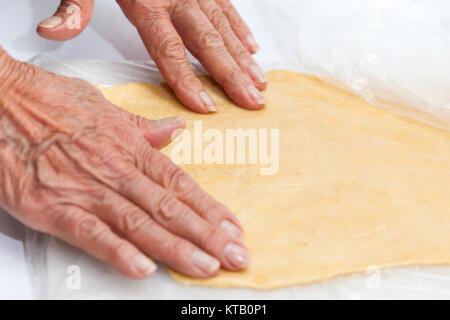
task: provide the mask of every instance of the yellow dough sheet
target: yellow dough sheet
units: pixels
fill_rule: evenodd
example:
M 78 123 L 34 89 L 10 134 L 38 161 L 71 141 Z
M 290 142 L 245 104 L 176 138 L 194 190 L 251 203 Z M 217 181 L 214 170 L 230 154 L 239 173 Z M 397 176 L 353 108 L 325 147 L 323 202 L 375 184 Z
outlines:
M 395 115 L 384 109 L 372 106 L 350 93 L 327 84 L 317 78 L 287 71 L 273 71 L 268 73 L 269 85 L 264 94 L 268 103 L 264 109 L 257 111 L 246 110 L 235 106 L 209 77 L 201 77 L 208 91 L 217 103 L 218 113 L 202 115 L 191 112 L 179 104 L 167 85 L 130 84 L 102 89 L 107 99 L 130 112 L 152 119 L 156 119 L 179 115 L 188 120 L 188 129 L 194 138 L 194 120 L 201 120 L 203 133 L 209 129 L 218 129 L 225 135 L 226 129 L 269 129 L 279 129 L 279 168 L 276 174 L 262 175 L 260 169 L 268 166 L 263 164 L 188 164 L 182 165 L 207 191 L 230 208 L 242 223 L 245 230 L 244 240 L 250 251 L 252 259 L 249 268 L 242 272 L 221 271 L 218 276 L 208 279 L 192 279 L 171 271 L 176 280 L 185 284 L 219 287 L 241 287 L 265 289 L 314 282 L 349 273 L 366 271 L 367 267 L 444 264 L 450 263 L 450 133 L 411 119 Z M 170 156 L 175 143 L 164 150 Z

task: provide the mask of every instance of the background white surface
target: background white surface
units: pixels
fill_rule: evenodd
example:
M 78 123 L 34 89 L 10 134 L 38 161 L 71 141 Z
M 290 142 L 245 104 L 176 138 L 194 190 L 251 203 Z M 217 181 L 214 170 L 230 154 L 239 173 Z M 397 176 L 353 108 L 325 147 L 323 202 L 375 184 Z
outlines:
M 43 39 L 36 35 L 35 28 L 40 21 L 53 14 L 59 2 L 58 0 L 0 0 L 0 44 L 17 59 L 26 60 L 31 58 L 37 53 L 42 52 L 59 59 L 95 59 L 118 60 L 148 60 L 148 55 L 135 29 L 126 19 L 114 0 L 97 0 L 95 7 L 93 18 L 85 31 L 79 37 L 67 42 L 55 42 Z M 283 58 L 280 49 L 272 45 L 273 41 L 268 35 L 274 34 L 266 31 L 273 28 L 270 22 L 270 18 L 259 14 L 257 1 L 249 0 L 233 1 L 240 10 L 241 14 L 252 29 L 263 51 L 257 55 L 258 59 L 269 60 Z
M 234 2 L 250 26 L 263 50 L 255 58 L 266 63 L 274 60 L 277 68 L 285 61 L 293 70 L 301 70 L 291 62 L 295 62 L 307 67 L 317 75 L 335 78 L 363 97 L 371 101 L 374 92 L 381 93 L 382 97 L 417 106 L 448 120 L 450 104 L 450 3 L 445 0 L 241 0 Z M 0 44 L 17 59 L 26 60 L 41 52 L 57 59 L 81 59 L 146 60 L 148 56 L 135 31 L 112 0 L 97 0 L 94 17 L 87 29 L 80 37 L 65 43 L 53 42 L 39 38 L 34 31 L 36 24 L 54 11 L 59 1 L 53 0 L 0 0 Z M 0 269 L 0 297 L 29 297 L 29 287 L 24 269 L 23 252 L 20 241 L 23 237 L 23 228 L 8 216 L 0 214 L 0 232 L 6 236 L 0 239 L 0 261 L 13 267 Z M 433 293 L 437 297 L 449 297 L 450 279 L 448 275 L 449 269 L 432 268 L 425 272 L 420 268 L 411 268 L 385 274 L 387 279 L 391 279 L 396 288 L 385 288 L 395 298 L 394 292 L 411 293 L 408 297 L 429 296 Z M 342 281 L 350 286 L 345 286 L 337 280 L 334 284 L 338 297 L 382 297 L 385 291 L 367 293 L 360 290 L 360 284 L 366 281 L 363 274 Z M 99 281 L 100 285 L 113 286 L 103 292 L 111 292 L 115 284 L 120 288 L 126 285 L 121 281 Z M 61 252 L 67 254 L 55 258 L 70 261 L 75 257 L 62 247 Z M 108 273 L 95 274 L 96 268 L 89 268 L 98 280 L 100 276 L 108 277 Z M 55 285 L 63 285 L 64 281 L 54 277 Z M 355 296 L 350 289 L 352 284 L 359 294 Z M 54 296 L 61 296 L 61 291 L 56 290 Z M 318 296 L 323 296 L 322 291 L 317 291 Z M 166 293 L 170 298 L 172 290 Z
M 59 4 L 59 0 L 0 0 L 0 45 L 10 53 L 14 58 L 25 61 L 30 59 L 38 53 L 45 53 L 50 56 L 59 59 L 93 59 L 116 60 L 149 60 L 148 55 L 135 29 L 124 16 L 114 0 L 97 0 L 93 18 L 84 32 L 76 38 L 67 42 L 56 42 L 43 39 L 38 36 L 35 31 L 36 25 L 45 18 L 51 16 Z M 0 209 L 0 298 L 22 298 L 26 299 L 31 297 L 30 283 L 26 271 L 22 244 L 24 232 L 22 225 Z M 264 16 L 258 15 L 257 1 L 243 0 L 236 3 L 242 15 L 251 27 L 260 45 L 264 50 L 257 55 L 257 59 L 272 60 L 281 59 L 283 56 L 276 46 L 272 46 L 273 39 L 264 35 L 274 34 L 265 31 L 271 27 Z

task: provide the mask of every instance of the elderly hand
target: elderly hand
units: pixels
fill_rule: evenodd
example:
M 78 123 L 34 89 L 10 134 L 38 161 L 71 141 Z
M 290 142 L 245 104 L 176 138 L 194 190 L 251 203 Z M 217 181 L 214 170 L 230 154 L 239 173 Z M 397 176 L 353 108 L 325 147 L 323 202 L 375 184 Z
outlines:
M 184 127 L 184 121 L 178 118 L 150 121 L 133 115 L 108 102 L 98 90 L 83 80 L 61 77 L 12 59 L 0 47 L 0 205 L 25 224 L 40 231 L 51 234 L 83 249 L 95 257 L 107 262 L 129 277 L 140 278 L 151 275 L 156 267 L 150 258 L 160 261 L 180 272 L 193 277 L 210 277 L 217 273 L 221 265 L 228 270 L 237 270 L 247 267 L 248 253 L 241 241 L 241 229 L 237 220 L 225 207 L 213 199 L 196 184 L 192 178 L 156 149 L 169 142 L 172 131 Z
M 137 29 L 149 53 L 158 66 L 162 74 L 181 102 L 194 111 L 205 113 L 217 111 L 215 104 L 193 72 L 186 55 L 185 46 L 196 57 L 223 88 L 231 99 L 240 106 L 251 109 L 259 109 L 266 103 L 260 91 L 265 88 L 267 82 L 264 72 L 256 63 L 250 54 L 257 52 L 258 47 L 249 29 L 229 0 L 117 0 L 126 16 Z M 92 15 L 94 0 L 63 1 L 54 16 L 40 23 L 37 30 L 40 35 L 46 38 L 56 40 L 67 40 L 79 34 L 86 26 Z

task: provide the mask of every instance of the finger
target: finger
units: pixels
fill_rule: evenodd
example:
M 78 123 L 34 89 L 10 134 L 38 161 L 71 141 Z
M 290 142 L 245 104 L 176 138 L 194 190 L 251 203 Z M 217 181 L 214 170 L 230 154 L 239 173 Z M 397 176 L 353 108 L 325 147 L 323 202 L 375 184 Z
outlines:
M 126 183 L 121 183 L 116 188 L 123 196 L 143 209 L 160 225 L 174 234 L 193 243 L 219 260 L 222 265 L 227 269 L 232 270 L 239 270 L 245 268 L 248 263 L 248 252 L 243 246 L 240 238 L 234 238 L 231 234 L 197 215 L 190 207 L 179 201 L 174 194 L 165 190 L 159 185 L 153 182 L 138 170 L 130 168 L 130 173 L 127 174 Z M 191 190 L 185 189 L 183 190 L 176 190 L 180 193 L 187 193 Z M 118 201 L 111 201 L 114 203 Z
M 137 158 L 142 160 L 137 163 L 138 168 L 146 175 L 165 189 L 170 191 L 173 195 L 182 201 L 198 214 L 206 220 L 226 231 L 236 239 L 241 238 L 243 234 L 242 226 L 229 209 L 206 193 L 195 181 L 192 177 L 176 165 L 165 155 L 155 150 L 147 149 L 139 149 Z
M 244 45 L 250 53 L 254 54 L 260 50 L 260 48 L 251 32 L 249 28 L 236 9 L 229 0 L 215 0 L 224 13 L 228 20 L 234 32 Z
M 78 247 L 95 257 L 110 264 L 119 272 L 129 277 L 136 278 L 144 278 L 149 276 L 155 272 L 156 266 L 150 259 L 140 252 L 137 248 L 127 241 L 119 237 L 111 231 L 109 227 L 94 215 L 76 207 L 66 207 L 57 214 L 52 227 L 49 233 Z
M 199 79 L 197 79 L 190 65 L 183 42 L 177 32 L 174 28 L 167 12 L 163 9 L 143 8 L 131 1 L 125 1 L 123 0 L 118 2 L 124 12 L 130 20 L 136 27 L 150 55 L 157 65 L 161 73 L 180 101 L 190 109 L 202 113 L 211 113 L 217 110 L 214 102 L 205 90 Z
M 232 100 L 240 106 L 251 109 L 258 109 L 264 106 L 265 102 L 264 97 L 254 85 L 250 79 L 240 68 L 229 53 L 225 45 L 221 36 L 201 10 L 197 2 L 185 2 L 191 5 L 179 5 L 173 12 L 172 17 L 174 24 L 191 53 L 198 59 L 214 78 L 224 89 Z
M 267 84 L 267 79 L 263 70 L 257 64 L 249 52 L 233 31 L 226 17 L 219 6 L 218 6 L 214 0 L 200 0 L 199 3 L 202 10 L 221 35 L 224 42 L 229 52 L 243 71 L 247 73 L 253 81 L 256 87 L 260 90 L 265 88 Z
M 181 129 L 184 129 L 186 124 L 185 120 L 181 117 L 176 117 L 166 118 L 158 120 L 151 120 L 138 116 L 134 116 L 134 120 L 137 124 L 144 136 L 151 146 L 157 149 L 161 149 L 167 145 L 180 133 L 181 133 Z
M 175 235 L 150 218 L 149 214 L 120 195 L 113 192 L 107 192 L 96 205 L 95 210 L 103 220 L 109 224 L 123 236 L 135 244 L 142 250 L 155 259 L 188 276 L 204 278 L 213 276 L 218 272 L 220 265 L 219 261 L 191 243 L 181 237 Z M 154 199 L 155 193 L 160 191 L 150 190 L 145 185 L 146 189 L 138 191 L 144 193 L 146 198 Z M 124 193 L 136 198 L 135 191 L 129 190 Z
M 73 38 L 79 35 L 85 28 L 91 19 L 94 7 L 94 0 L 63 0 L 55 13 L 52 17 L 46 19 L 40 23 L 37 28 L 37 32 L 41 37 L 52 40 L 65 41 Z
M 157 149 L 161 149 L 167 145 L 180 134 L 185 127 L 186 123 L 182 117 L 173 117 L 156 120 L 148 119 L 129 112 L 111 103 L 110 102 L 109 107 L 115 110 L 118 114 L 134 123 L 139 128 L 145 139 L 149 142 L 151 146 Z

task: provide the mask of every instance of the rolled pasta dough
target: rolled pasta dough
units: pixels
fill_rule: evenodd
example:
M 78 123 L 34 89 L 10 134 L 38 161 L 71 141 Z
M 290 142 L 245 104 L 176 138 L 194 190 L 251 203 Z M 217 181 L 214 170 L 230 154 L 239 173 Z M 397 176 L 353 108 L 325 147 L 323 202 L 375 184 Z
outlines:
M 344 274 L 363 271 L 370 266 L 384 267 L 417 264 L 450 264 L 450 136 L 448 132 L 370 105 L 352 94 L 329 85 L 316 78 L 287 71 L 273 71 L 268 74 L 269 85 L 264 94 L 267 100 L 267 106 L 261 111 L 250 111 L 238 107 L 228 100 L 219 87 L 208 77 L 201 78 L 207 89 L 218 104 L 218 113 L 209 115 L 196 114 L 181 106 L 166 85 L 130 84 L 102 89 L 105 96 L 120 107 L 144 117 L 155 119 L 178 115 L 188 119 L 188 130 L 193 131 L 193 120 L 202 120 L 203 131 L 213 127 L 223 132 L 228 128 L 257 129 L 279 129 L 279 171 L 273 175 L 260 175 L 260 164 L 192 164 L 183 166 L 207 191 L 230 208 L 242 223 L 246 233 L 244 239 L 253 259 L 247 270 L 240 272 L 221 271 L 218 276 L 210 279 L 192 279 L 171 271 L 175 279 L 186 284 L 220 287 L 272 288 L 318 281 Z M 171 146 L 163 151 L 171 155 Z

